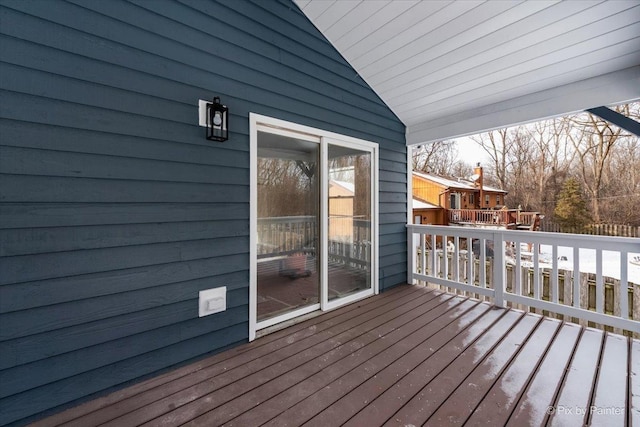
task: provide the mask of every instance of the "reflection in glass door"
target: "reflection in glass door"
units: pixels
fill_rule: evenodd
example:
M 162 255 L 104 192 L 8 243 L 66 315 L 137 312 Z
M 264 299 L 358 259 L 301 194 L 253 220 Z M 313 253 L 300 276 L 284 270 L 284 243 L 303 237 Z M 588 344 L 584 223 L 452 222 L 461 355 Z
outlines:
M 339 145 L 329 144 L 328 149 L 328 252 L 328 268 L 327 273 L 329 301 L 345 297 L 364 290 L 371 289 L 372 230 L 371 226 L 372 216 L 372 155 L 370 151 L 364 151 Z
M 319 308 L 320 296 L 320 277 L 318 265 L 319 224 L 319 143 L 278 134 L 258 131 L 257 183 L 257 322 L 295 312 L 303 308 Z

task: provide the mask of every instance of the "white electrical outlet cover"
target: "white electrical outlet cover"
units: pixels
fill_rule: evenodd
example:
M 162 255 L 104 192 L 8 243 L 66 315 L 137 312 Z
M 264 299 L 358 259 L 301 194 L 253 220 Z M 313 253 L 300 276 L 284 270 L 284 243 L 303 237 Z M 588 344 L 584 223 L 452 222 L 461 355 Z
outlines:
M 226 310 L 226 286 L 221 287 L 200 291 L 199 292 L 199 317 L 205 316 Z

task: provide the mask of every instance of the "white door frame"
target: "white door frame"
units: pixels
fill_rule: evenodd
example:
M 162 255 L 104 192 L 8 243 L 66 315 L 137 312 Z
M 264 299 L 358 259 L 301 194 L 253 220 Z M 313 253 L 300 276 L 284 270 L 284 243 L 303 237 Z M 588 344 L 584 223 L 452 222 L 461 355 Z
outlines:
M 319 309 L 323 311 L 330 310 L 338 307 L 378 293 L 379 289 L 378 235 L 379 231 L 378 199 L 379 187 L 378 175 L 379 153 L 378 144 L 364 140 L 253 113 L 249 113 L 250 127 L 250 235 L 249 242 L 250 246 L 249 319 L 249 341 L 255 340 L 256 331 Z M 320 254 L 320 302 L 261 322 L 257 322 L 257 189 L 257 182 L 257 138 L 258 130 L 268 130 L 269 132 L 316 142 L 320 140 L 321 169 L 320 179 L 321 215 Z M 328 179 L 328 144 L 338 145 L 370 152 L 372 157 L 371 174 L 372 191 L 371 204 L 372 221 L 371 230 L 372 242 L 371 253 L 371 288 L 353 294 L 333 301 L 328 301 L 327 270 L 328 251 L 326 242 L 328 241 Z

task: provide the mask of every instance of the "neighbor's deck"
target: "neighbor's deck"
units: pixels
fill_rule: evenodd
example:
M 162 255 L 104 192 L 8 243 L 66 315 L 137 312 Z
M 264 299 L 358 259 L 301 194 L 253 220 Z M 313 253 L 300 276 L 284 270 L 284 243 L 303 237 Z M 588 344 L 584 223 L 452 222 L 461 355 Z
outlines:
M 305 424 L 318 426 L 349 425 L 353 426 L 479 424 L 516 426 L 549 424 L 578 425 L 588 422 L 598 425 L 640 425 L 640 341 L 512 310 L 495 309 L 488 304 L 414 286 L 401 286 L 376 297 L 333 311 L 227 351 L 45 419 L 37 425 L 110 425 L 114 426 L 153 425 L 199 425 L 276 426 Z

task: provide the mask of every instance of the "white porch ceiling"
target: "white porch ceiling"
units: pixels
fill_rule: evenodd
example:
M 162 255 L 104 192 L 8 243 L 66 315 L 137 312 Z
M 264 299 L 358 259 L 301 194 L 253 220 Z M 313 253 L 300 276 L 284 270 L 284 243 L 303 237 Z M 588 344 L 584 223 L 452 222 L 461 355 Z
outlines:
M 294 0 L 304 13 L 407 126 L 407 144 L 418 144 L 477 133 L 487 130 L 564 114 L 604 105 L 609 105 L 640 99 L 640 2 L 636 0 L 582 1 L 534 1 L 338 0 Z

